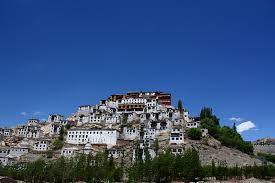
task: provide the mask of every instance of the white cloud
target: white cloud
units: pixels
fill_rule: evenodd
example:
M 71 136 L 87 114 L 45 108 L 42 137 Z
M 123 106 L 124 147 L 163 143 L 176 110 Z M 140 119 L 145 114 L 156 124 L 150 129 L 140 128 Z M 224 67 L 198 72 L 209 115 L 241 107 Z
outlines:
M 243 133 L 241 132 L 247 131 L 256 127 L 256 125 L 251 121 L 247 121 L 242 123 L 238 125 L 237 126 L 237 130 L 239 133 Z
M 33 115 L 36 116 L 41 114 L 41 112 L 39 111 L 35 112 L 34 111 Z
M 236 122 L 240 122 L 244 119 L 237 117 L 232 117 L 228 120 Z
M 27 115 L 27 112 L 21 112 L 20 115 L 25 116 Z

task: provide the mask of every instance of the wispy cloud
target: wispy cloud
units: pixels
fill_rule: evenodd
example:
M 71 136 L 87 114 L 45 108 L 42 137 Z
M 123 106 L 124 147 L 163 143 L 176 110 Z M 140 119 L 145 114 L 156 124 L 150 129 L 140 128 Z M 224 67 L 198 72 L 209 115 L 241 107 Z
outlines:
M 240 122 L 244 119 L 237 117 L 232 117 L 228 119 L 231 121 L 236 122 Z
M 23 116 L 27 116 L 27 112 L 21 112 L 20 115 Z
M 41 114 L 41 112 L 39 111 L 37 111 L 32 114 L 35 116 L 37 116 Z
M 237 126 L 237 130 L 239 133 L 243 133 L 242 132 L 250 130 L 256 128 L 256 125 L 251 121 L 247 121 L 242 123 L 238 125 Z

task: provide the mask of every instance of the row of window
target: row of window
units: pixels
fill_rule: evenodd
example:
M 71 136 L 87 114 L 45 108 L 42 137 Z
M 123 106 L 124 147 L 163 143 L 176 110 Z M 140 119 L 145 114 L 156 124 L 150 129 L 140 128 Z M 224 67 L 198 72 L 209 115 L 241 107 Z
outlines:
M 183 138 L 182 137 L 178 138 L 180 137 L 171 137 L 171 140 L 183 140 Z
M 14 149 L 10 151 L 15 151 L 18 152 L 16 151 L 23 152 L 28 151 L 25 149 Z
M 139 108 L 144 108 L 144 106 L 142 105 L 121 105 L 117 108 L 122 109 L 126 109 Z
M 44 148 L 46 147 L 42 148 L 41 147 L 39 148 L 37 147 L 33 150 L 47 150 L 49 148 Z
M 127 100 L 124 99 L 120 101 L 122 104 L 125 103 L 145 103 L 146 101 L 146 99 L 125 99 Z
M 83 131 L 81 132 L 80 130 L 79 134 L 103 134 L 103 132 L 101 131 Z M 78 134 L 78 131 L 69 131 L 68 134 Z M 115 132 L 111 131 L 107 131 L 107 134 L 112 134 Z
M 183 149 L 179 148 L 180 149 L 172 149 L 172 152 L 176 153 L 176 152 L 180 153 L 183 152 Z
M 107 140 L 105 138 L 102 138 L 98 139 L 89 139 L 91 143 L 103 143 Z M 86 138 L 77 138 L 79 139 L 75 138 L 76 139 L 71 138 L 67 140 L 69 141 L 73 141 L 77 142 L 75 141 L 80 142 L 86 142 L 89 140 Z
M 193 126 L 197 126 L 197 123 L 187 123 L 187 125 L 188 127 Z

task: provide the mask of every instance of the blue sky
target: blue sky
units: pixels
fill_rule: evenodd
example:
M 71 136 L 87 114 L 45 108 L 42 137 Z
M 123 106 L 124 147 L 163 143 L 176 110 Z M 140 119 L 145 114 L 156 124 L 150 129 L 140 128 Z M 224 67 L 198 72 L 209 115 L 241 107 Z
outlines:
M 241 133 L 246 140 L 253 140 L 260 137 L 275 137 L 275 62 L 275 2 L 271 0 L 255 1 L 141 1 L 56 1 L 44 0 L 40 1 L 30 0 L 18 1 L 2 0 L 0 6 L 0 126 L 10 126 L 20 123 L 24 123 L 26 119 L 31 117 L 44 118 L 50 113 L 60 113 L 66 115 L 73 113 L 80 104 L 95 104 L 102 98 L 106 98 L 109 94 L 137 90 L 160 90 L 172 93 L 174 105 L 178 99 L 182 99 L 185 107 L 190 111 L 192 115 L 197 115 L 203 106 L 210 106 L 220 118 L 222 124 L 233 125 L 229 118 L 241 118 L 239 123 L 251 121 L 256 127 Z

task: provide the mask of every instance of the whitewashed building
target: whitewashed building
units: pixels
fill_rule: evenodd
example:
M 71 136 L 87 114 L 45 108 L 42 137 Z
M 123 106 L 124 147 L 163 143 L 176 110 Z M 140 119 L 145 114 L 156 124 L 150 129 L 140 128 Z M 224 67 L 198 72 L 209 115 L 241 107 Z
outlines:
M 39 140 L 37 141 L 33 144 L 32 150 L 33 149 L 35 151 L 41 152 L 50 150 L 49 145 L 50 145 L 50 141 L 48 140 Z
M 29 119 L 27 123 L 28 126 L 35 126 L 39 125 L 39 119 Z
M 187 122 L 186 125 L 187 128 L 198 128 L 200 126 L 200 122 L 198 121 L 194 121 L 190 122 Z
M 131 127 L 124 127 L 123 130 L 123 139 L 126 140 L 134 140 L 138 138 L 139 138 L 139 130 L 135 127 L 129 128 Z
M 61 151 L 61 155 L 65 157 L 72 157 L 76 156 L 79 150 L 77 147 L 64 147 Z
M 4 136 L 7 137 L 11 136 L 13 132 L 13 130 L 8 128 L 5 128 L 4 131 Z
M 170 136 L 170 144 L 183 144 L 184 142 L 184 133 L 181 127 L 174 127 L 176 128 L 172 128 Z
M 85 144 L 89 142 L 92 144 L 105 144 L 110 147 L 116 145 L 119 134 L 120 133 L 116 130 L 112 129 L 71 129 L 67 131 L 67 135 L 66 142 L 69 144 Z
M 55 123 L 51 123 L 50 126 L 50 133 L 49 131 L 50 136 L 59 135 L 62 127 L 63 125 L 59 123 L 53 122 Z
M 108 157 L 119 158 L 123 157 L 124 155 L 124 150 L 120 148 L 110 148 L 112 149 L 108 149 Z
M 27 147 L 21 147 L 13 146 L 15 147 L 10 147 L 9 155 L 10 153 L 10 155 L 15 157 L 19 157 L 23 155 L 28 153 L 29 152 L 29 148 Z
M 40 138 L 42 135 L 42 130 L 41 132 L 40 127 L 36 126 L 31 126 L 24 125 L 20 126 L 17 126 L 15 129 L 15 136 L 26 138 Z
M 64 120 L 64 116 L 63 116 L 59 114 L 51 114 L 50 116 L 49 114 L 48 121 L 49 122 L 51 123 L 56 122 L 60 122 Z
M 10 165 L 12 165 L 15 161 L 15 159 L 11 157 L 10 158 L 7 154 L 7 156 L 0 156 L 0 161 L 1 165 L 5 166 Z

